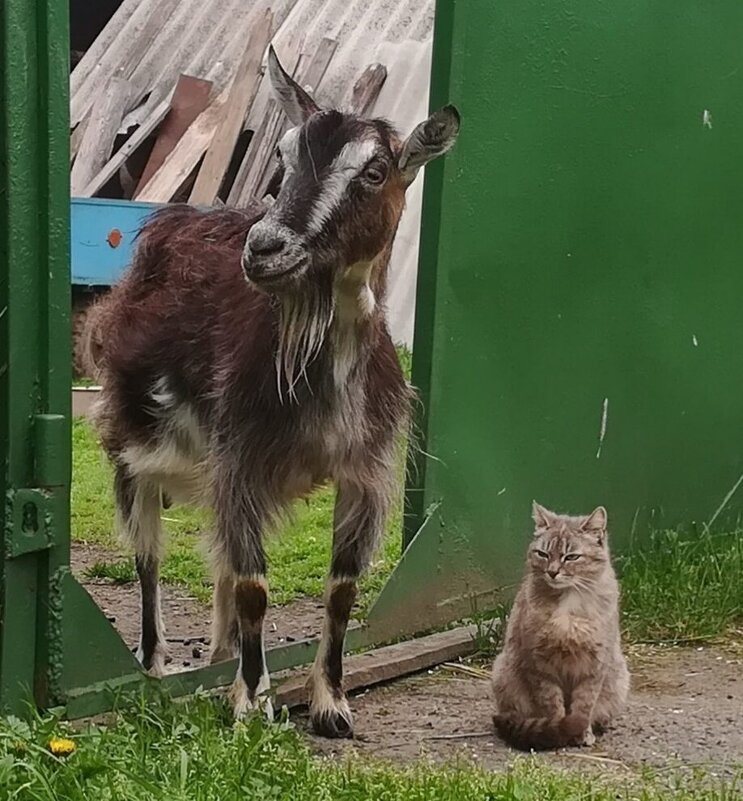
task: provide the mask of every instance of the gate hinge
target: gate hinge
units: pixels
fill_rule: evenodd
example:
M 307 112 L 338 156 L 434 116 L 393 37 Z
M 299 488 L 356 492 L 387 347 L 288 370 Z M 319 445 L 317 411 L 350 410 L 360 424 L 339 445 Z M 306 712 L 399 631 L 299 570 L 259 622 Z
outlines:
M 48 548 L 53 544 L 52 532 L 53 514 L 53 492 L 39 488 L 20 488 L 9 492 L 7 498 L 9 506 L 5 536 L 6 540 L 5 554 L 11 558 Z
M 34 473 L 33 480 L 37 487 L 10 489 L 6 500 L 5 555 L 10 558 L 49 548 L 54 544 L 55 511 L 69 482 L 69 438 L 64 415 L 40 414 L 34 417 L 33 436 Z

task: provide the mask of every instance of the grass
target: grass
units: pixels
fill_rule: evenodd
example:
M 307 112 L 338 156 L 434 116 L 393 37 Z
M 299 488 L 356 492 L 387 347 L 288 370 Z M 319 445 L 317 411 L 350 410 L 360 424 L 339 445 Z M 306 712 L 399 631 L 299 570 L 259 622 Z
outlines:
M 359 758 L 335 761 L 315 757 L 288 722 L 268 727 L 258 717 L 232 726 L 226 707 L 217 700 L 199 695 L 179 704 L 165 699 L 128 701 L 104 728 L 90 723 L 77 731 L 52 716 L 36 717 L 29 723 L 13 718 L 0 720 L 0 798 L 28 801 L 227 801 L 240 798 L 273 801 L 532 801 L 578 801 L 666 801 L 730 801 L 740 797 L 740 780 L 730 778 L 725 782 L 708 774 L 695 773 L 684 778 L 647 774 L 627 780 L 613 778 L 603 769 L 585 775 L 557 771 L 525 757 L 505 772 L 489 772 L 467 761 L 438 767 L 422 760 L 405 768 Z M 50 742 L 57 737 L 70 738 L 75 749 L 65 757 L 50 754 Z
M 649 544 L 619 559 L 619 567 L 623 596 L 623 622 L 626 638 L 635 641 L 690 643 L 712 639 L 722 636 L 743 622 L 743 532 L 720 534 L 705 532 L 691 539 L 683 539 L 676 531 L 655 532 Z

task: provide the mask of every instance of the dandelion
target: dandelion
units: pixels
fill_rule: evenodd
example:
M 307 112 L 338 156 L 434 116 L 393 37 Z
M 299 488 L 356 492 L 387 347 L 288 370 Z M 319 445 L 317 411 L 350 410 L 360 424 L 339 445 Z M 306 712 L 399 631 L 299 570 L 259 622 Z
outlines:
M 76 747 L 75 742 L 69 739 L 54 737 L 49 741 L 49 749 L 53 755 L 67 757 L 75 751 Z

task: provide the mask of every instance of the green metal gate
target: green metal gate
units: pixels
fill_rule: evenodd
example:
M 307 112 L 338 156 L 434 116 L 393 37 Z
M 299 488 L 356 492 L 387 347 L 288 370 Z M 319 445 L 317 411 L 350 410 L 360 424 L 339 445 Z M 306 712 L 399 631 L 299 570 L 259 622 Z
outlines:
M 437 11 L 431 106 L 455 102 L 463 113 L 463 130 L 453 154 L 427 169 L 414 368 L 425 407 L 418 469 L 409 488 L 405 554 L 362 627 L 349 632 L 348 649 L 423 630 L 491 604 L 520 571 L 532 497 L 558 509 L 584 510 L 606 503 L 616 544 L 621 546 L 653 525 L 736 523 L 741 506 L 735 491 L 743 481 L 742 427 L 743 352 L 736 343 L 741 290 L 743 106 L 739 102 L 743 8 L 737 0 L 720 0 L 712 11 L 697 0 L 629 0 L 625 2 L 440 0 Z M 71 716 L 106 709 L 113 691 L 146 682 L 129 650 L 69 571 L 70 413 L 68 191 L 67 5 L 53 0 L 4 0 L 0 12 L 0 440 L 4 461 L 0 476 L 5 503 L 0 588 L 0 708 L 20 712 L 29 693 L 39 705 L 65 704 Z M 232 662 L 164 678 L 174 694 L 227 683 L 235 676 Z M 311 660 L 317 643 L 307 640 L 268 653 L 272 670 Z
M 423 222 L 413 380 L 424 391 L 423 451 L 417 480 L 410 489 L 409 547 L 403 559 L 428 583 L 417 612 L 426 620 L 452 617 L 467 606 L 464 588 L 488 598 L 519 575 L 529 532 L 532 498 L 558 510 L 584 512 L 605 503 L 616 549 L 648 536 L 651 526 L 738 526 L 743 478 L 743 349 L 740 344 L 743 286 L 743 106 L 739 101 L 743 79 L 743 4 L 734 0 L 628 0 L 624 2 L 468 0 L 438 3 L 433 106 L 451 97 L 462 111 L 463 127 L 458 143 L 439 171 L 429 175 Z M 405 601 L 406 586 L 394 580 L 384 599 L 387 610 Z

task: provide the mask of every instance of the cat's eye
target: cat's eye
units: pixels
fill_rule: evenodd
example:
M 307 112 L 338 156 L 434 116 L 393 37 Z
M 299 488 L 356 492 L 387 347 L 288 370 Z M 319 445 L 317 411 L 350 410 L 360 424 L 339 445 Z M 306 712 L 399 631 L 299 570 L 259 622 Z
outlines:
M 536 548 L 535 552 L 538 557 L 545 559 L 549 558 L 549 554 L 547 552 L 537 549 Z
M 578 560 L 581 556 L 581 554 L 577 553 L 569 553 L 564 556 L 564 561 L 574 561 Z

